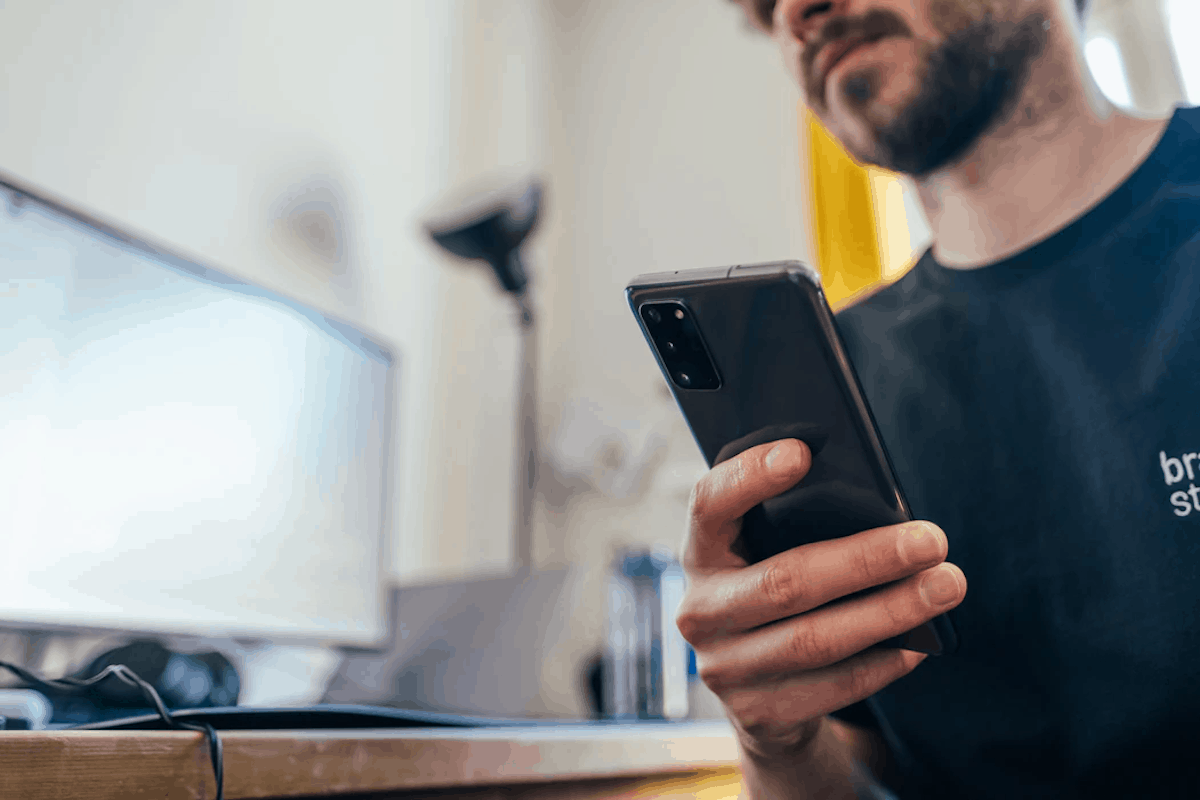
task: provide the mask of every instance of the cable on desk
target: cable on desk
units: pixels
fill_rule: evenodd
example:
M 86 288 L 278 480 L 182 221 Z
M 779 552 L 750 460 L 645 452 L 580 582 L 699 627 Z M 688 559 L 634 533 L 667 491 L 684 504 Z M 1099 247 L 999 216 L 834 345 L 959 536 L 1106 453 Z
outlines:
M 55 680 L 45 679 L 23 668 L 0 660 L 0 666 L 7 669 L 28 683 L 61 691 L 71 691 L 89 688 L 112 676 L 133 687 L 138 688 L 168 726 L 175 729 L 184 729 L 204 733 L 207 738 L 216 785 L 215 800 L 223 800 L 223 753 L 222 744 L 214 727 L 205 723 L 186 722 L 175 719 L 166 708 L 156 690 L 125 665 L 110 665 L 93 677 L 85 679 L 68 677 Z

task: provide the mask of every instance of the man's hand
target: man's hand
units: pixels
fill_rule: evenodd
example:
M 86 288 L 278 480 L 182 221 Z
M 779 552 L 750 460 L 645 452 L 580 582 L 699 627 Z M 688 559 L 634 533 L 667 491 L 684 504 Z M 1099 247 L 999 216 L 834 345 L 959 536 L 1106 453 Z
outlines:
M 730 549 L 740 531 L 741 517 L 756 505 L 801 481 L 812 463 L 809 448 L 794 439 L 757 446 L 713 468 L 696 484 L 691 501 L 688 531 L 682 559 L 689 586 L 676 620 L 684 637 L 696 650 L 700 677 L 725 705 L 744 751 L 757 760 L 794 759 L 807 754 L 827 714 L 861 700 L 912 671 L 926 656 L 898 649 L 867 650 L 871 645 L 908 631 L 961 603 L 967 583 L 960 569 L 945 562 L 948 545 L 942 530 L 927 522 L 904 523 L 797 548 L 750 566 Z M 892 583 L 869 595 L 827 605 L 854 592 Z

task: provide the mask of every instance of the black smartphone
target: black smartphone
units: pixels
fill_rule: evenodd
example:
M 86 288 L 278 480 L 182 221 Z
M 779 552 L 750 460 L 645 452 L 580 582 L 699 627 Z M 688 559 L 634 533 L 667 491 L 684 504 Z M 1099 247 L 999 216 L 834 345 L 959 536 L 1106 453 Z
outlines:
M 737 549 L 751 564 L 801 545 L 913 520 L 855 372 L 846 354 L 815 270 L 799 261 L 782 262 L 640 275 L 626 289 L 627 299 L 708 464 L 712 467 L 751 447 L 778 439 L 795 438 L 806 442 L 814 457 L 809 474 L 792 489 L 755 507 L 744 518 Z M 958 635 L 947 615 L 941 615 L 921 627 L 879 644 L 938 655 L 955 651 Z

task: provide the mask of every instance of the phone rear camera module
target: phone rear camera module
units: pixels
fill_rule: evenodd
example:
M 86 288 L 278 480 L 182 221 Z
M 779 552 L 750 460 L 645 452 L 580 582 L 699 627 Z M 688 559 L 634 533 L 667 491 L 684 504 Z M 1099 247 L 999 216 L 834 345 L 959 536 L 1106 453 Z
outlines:
M 645 330 L 659 355 L 664 371 L 670 382 L 680 389 L 693 390 L 714 390 L 720 387 L 719 377 L 691 313 L 678 301 L 646 302 L 639 309 Z

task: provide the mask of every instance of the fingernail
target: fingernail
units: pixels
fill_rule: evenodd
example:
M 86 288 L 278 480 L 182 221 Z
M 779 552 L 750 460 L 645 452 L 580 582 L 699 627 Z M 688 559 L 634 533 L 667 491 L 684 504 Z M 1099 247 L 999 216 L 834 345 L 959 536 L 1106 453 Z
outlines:
M 766 465 L 768 469 L 773 469 L 778 458 L 786 451 L 787 447 L 786 443 L 780 443 L 773 448 L 768 454 L 765 460 Z
M 922 581 L 920 590 L 927 603 L 936 606 L 942 606 L 954 601 L 959 597 L 960 589 L 959 582 L 954 569 L 947 565 L 941 565 L 929 573 Z
M 924 523 L 917 523 L 910 525 L 906 525 L 901 534 L 902 539 L 901 546 L 903 556 L 908 563 L 918 563 L 937 556 L 942 552 L 942 533 L 932 525 Z

